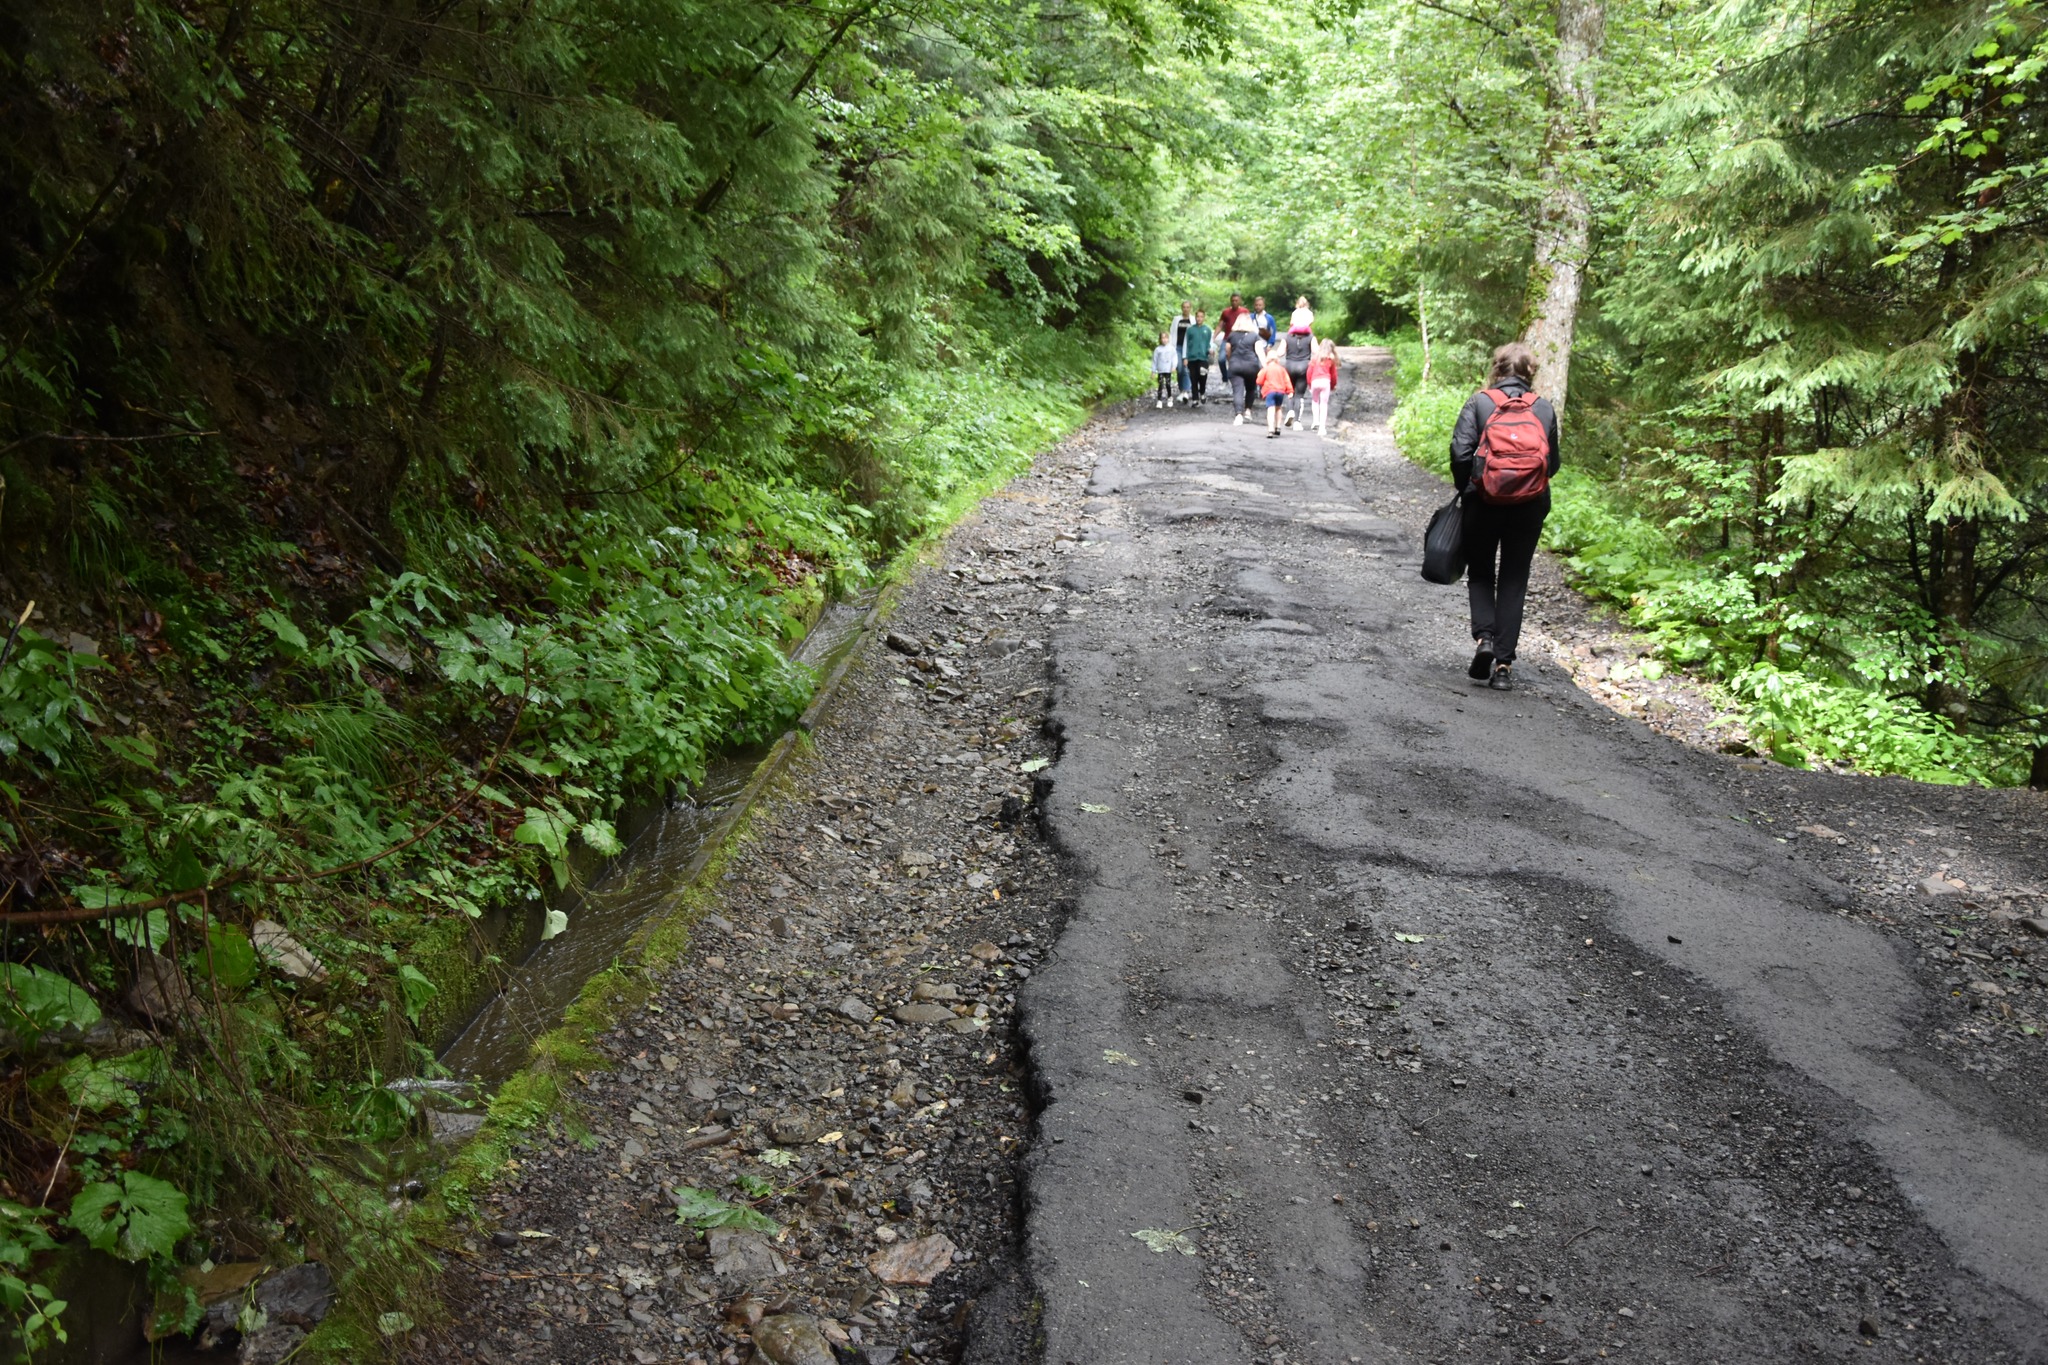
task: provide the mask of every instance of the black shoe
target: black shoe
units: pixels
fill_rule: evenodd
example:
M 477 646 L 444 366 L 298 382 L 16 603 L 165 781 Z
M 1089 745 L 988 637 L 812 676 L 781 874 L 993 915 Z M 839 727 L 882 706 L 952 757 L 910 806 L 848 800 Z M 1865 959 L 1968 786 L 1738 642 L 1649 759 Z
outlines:
M 1489 681 L 1495 658 L 1492 637 L 1482 636 L 1477 641 L 1476 651 L 1468 668 L 1468 677 L 1476 681 Z
M 1494 662 L 1487 684 L 1491 689 L 1505 691 L 1512 689 L 1511 666 L 1508 662 Z

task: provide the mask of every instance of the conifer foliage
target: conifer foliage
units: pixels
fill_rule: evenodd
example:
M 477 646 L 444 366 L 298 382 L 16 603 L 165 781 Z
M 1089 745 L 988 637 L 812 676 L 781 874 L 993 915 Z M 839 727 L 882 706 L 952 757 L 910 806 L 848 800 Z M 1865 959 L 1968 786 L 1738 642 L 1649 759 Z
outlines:
M 1941 780 L 2048 781 L 2048 659 L 2042 610 L 2048 587 L 2048 427 L 2041 421 L 2048 303 L 2041 280 L 2043 6 L 2033 0 L 1840 0 L 1798 7 L 1773 0 L 1671 6 L 1618 1 L 1599 7 L 1603 41 L 1574 84 L 1559 84 L 1560 63 L 1589 47 L 1548 38 L 1588 28 L 1586 5 L 1364 2 L 1290 62 L 1300 105 L 1329 110 L 1312 167 L 1335 201 L 1299 209 L 1298 234 L 1331 285 L 1425 303 L 1439 391 L 1412 386 L 1397 423 L 1430 459 L 1480 352 L 1506 338 L 1554 339 L 1555 260 L 1584 202 L 1593 227 L 1565 257 L 1583 273 L 1566 417 L 1573 468 L 1550 533 L 1592 588 L 1613 598 L 1675 658 L 1721 679 L 1770 751 L 1793 762 L 1820 757 Z
M 423 1124 L 407 1089 L 522 940 L 523 905 L 564 892 L 621 843 L 615 821 L 698 777 L 717 748 L 773 736 L 801 709 L 812 680 L 783 650 L 828 595 L 852 589 L 1118 386 L 1132 317 L 1156 304 L 1150 260 L 1162 129 L 1186 117 L 1158 63 L 1218 42 L 1228 14 L 1203 0 L 1158 15 L 1123 3 L 645 0 L 24 0 L 0 12 L 0 811 L 0 1318 L 30 1352 L 64 1335 L 63 1283 L 130 1261 L 158 1294 L 151 1330 L 172 1337 L 197 1321 L 186 1269 L 218 1254 L 327 1257 L 389 1291 L 403 1217 L 337 1157 Z M 547 1116 L 531 1098 L 506 1102 L 516 1123 Z M 351 1281 L 347 1303 L 394 1310 Z

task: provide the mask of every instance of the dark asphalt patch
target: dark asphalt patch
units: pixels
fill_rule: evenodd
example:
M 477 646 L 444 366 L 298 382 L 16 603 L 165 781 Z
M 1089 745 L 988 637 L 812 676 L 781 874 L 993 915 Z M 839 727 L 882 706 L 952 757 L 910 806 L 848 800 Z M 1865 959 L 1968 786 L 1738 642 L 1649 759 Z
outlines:
M 1081 889 L 1051 963 L 1019 997 L 1045 1107 L 1029 1169 L 1028 1250 L 1050 1361 L 1590 1360 L 1619 1353 L 1676 1361 L 1826 1359 L 2014 1361 L 2048 1359 L 2048 1242 L 2037 1231 L 2048 1190 L 2043 1134 L 1958 1105 L 1910 1025 L 1927 1001 L 1893 942 L 1830 911 L 1843 889 L 1794 849 L 1725 816 L 1720 759 L 1683 750 L 1603 711 L 1541 665 L 1505 696 L 1465 685 L 1462 593 L 1422 585 L 1410 561 L 1439 486 L 1399 459 L 1370 417 L 1351 432 L 1374 504 L 1368 518 L 1336 444 L 1296 432 L 1277 442 L 1202 412 L 1139 415 L 1095 481 L 1096 525 L 1066 580 L 1082 610 L 1055 633 L 1055 713 L 1065 737 L 1047 815 Z M 1368 375 L 1350 395 L 1354 412 L 1385 412 L 1384 384 Z

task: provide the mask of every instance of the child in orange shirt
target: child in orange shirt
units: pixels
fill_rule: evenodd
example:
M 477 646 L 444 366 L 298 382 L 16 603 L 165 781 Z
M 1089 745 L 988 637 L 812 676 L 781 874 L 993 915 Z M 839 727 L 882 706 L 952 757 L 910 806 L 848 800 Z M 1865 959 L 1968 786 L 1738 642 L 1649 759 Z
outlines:
M 1293 394 L 1294 386 L 1280 349 L 1276 347 L 1269 351 L 1264 364 L 1257 376 L 1259 390 L 1265 400 L 1269 427 L 1268 438 L 1280 437 L 1284 403 Z

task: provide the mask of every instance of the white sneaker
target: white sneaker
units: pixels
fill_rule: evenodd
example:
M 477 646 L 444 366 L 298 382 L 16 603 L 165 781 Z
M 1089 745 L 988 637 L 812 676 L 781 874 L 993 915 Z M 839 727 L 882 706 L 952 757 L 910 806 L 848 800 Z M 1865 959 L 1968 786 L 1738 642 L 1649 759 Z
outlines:
M 1242 425 L 1245 421 L 1245 415 L 1241 412 L 1237 414 L 1234 420 L 1236 425 Z

